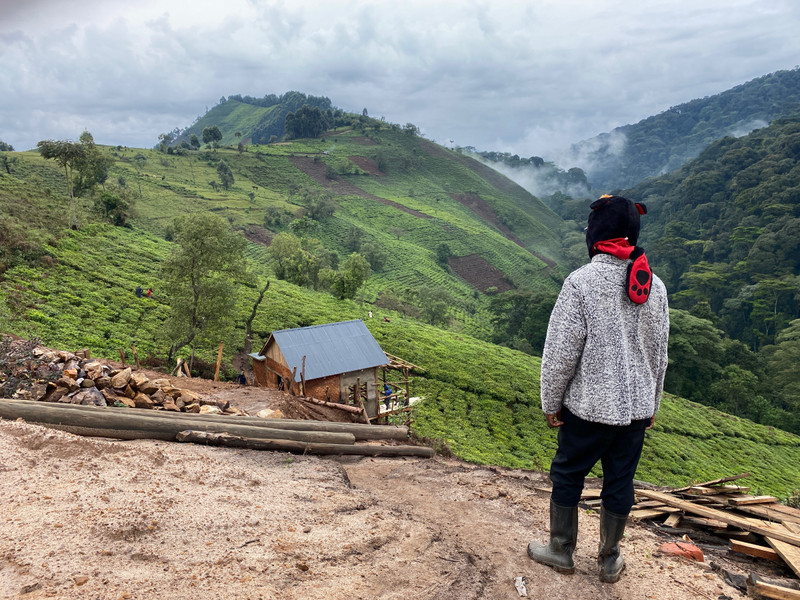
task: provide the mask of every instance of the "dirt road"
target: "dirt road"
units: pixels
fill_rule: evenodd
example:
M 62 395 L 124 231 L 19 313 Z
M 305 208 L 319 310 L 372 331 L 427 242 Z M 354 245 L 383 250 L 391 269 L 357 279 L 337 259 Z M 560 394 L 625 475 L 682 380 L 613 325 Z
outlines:
M 662 540 L 645 527 L 630 527 L 622 546 L 629 566 L 620 584 L 600 584 L 594 561 L 598 524 L 597 513 L 581 512 L 575 575 L 560 575 L 529 560 L 525 551 L 528 540 L 546 536 L 548 497 L 532 488 L 546 484 L 545 474 L 481 467 L 449 459 L 324 458 L 150 441 L 125 442 L 76 436 L 20 422 L 0 421 L 0 598 L 195 599 L 518 599 L 513 578 L 524 575 L 530 598 L 712 599 L 742 596 L 703 567 L 656 554 Z

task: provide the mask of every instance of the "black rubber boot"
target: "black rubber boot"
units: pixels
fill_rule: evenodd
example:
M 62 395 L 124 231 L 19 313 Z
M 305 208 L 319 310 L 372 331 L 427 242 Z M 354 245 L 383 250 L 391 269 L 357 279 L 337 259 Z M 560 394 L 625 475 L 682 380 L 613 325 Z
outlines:
M 575 569 L 572 554 L 576 544 L 578 531 L 578 506 L 564 507 L 557 504 L 550 500 L 550 543 L 545 545 L 532 541 L 528 546 L 527 552 L 530 558 L 536 561 L 549 566 L 561 573 L 572 574 Z
M 601 504 L 600 517 L 600 539 L 598 557 L 598 563 L 600 567 L 600 580 L 607 583 L 614 583 L 618 581 L 625 566 L 625 562 L 620 552 L 619 543 L 623 536 L 627 520 L 627 515 L 618 515 L 606 510 Z

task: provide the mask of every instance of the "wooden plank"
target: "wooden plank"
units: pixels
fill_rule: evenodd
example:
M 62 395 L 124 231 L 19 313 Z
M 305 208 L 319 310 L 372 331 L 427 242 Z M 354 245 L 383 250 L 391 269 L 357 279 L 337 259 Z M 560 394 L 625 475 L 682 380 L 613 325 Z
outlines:
M 700 483 L 690 485 L 680 488 L 675 488 L 668 491 L 672 493 L 685 491 L 693 487 L 698 486 L 703 487 L 715 485 L 750 477 L 752 473 L 743 473 L 735 475 Z
M 634 509 L 629 514 L 630 517 L 638 519 L 651 519 L 667 515 L 667 514 L 680 512 L 680 509 L 673 507 L 664 506 L 663 508 L 654 508 Z
M 681 521 L 683 517 L 682 512 L 674 512 L 664 521 L 664 525 L 671 527 L 677 527 Z
M 676 498 L 670 494 L 651 490 L 638 490 L 637 494 L 653 499 L 661 500 L 666 504 L 680 508 L 686 512 L 721 521 L 747 531 L 751 531 L 766 536 L 771 536 L 779 540 L 795 546 L 800 546 L 800 534 L 793 534 L 783 527 L 783 531 L 778 531 L 765 527 L 766 523 L 758 524 L 753 520 L 716 509 L 703 506 L 699 506 L 694 503 Z
M 790 522 L 783 522 L 783 526 L 794 533 L 796 533 L 800 534 L 800 525 L 796 523 Z
M 767 542 L 777 553 L 783 560 L 794 572 L 800 578 L 800 548 L 790 544 L 783 540 L 776 539 L 776 534 L 781 530 L 790 531 L 784 527 L 779 525 L 775 525 L 772 533 L 764 536 Z
M 728 500 L 728 504 L 735 506 L 749 505 L 754 504 L 765 504 L 778 502 L 778 498 L 771 496 L 744 496 L 742 497 L 733 497 Z
M 712 488 L 722 493 L 745 493 L 752 489 L 748 486 L 727 485 L 716 485 Z
M 743 512 L 757 516 L 763 519 L 774 521 L 800 523 L 800 517 L 783 509 L 790 508 L 779 504 L 768 504 L 766 505 L 745 505 L 736 507 L 737 510 Z
M 718 490 L 710 487 L 698 486 L 693 486 L 687 490 L 686 489 L 686 493 L 691 495 L 706 496 L 719 494 Z
M 755 582 L 754 589 L 757 593 L 764 597 L 776 600 L 800 600 L 800 591 L 761 582 Z
M 736 540 L 731 540 L 731 550 L 743 554 L 776 562 L 782 562 L 780 557 L 775 550 L 770 547 Z
M 699 517 L 684 517 L 684 522 L 691 525 L 703 527 L 711 529 L 726 529 L 729 524 L 715 519 Z

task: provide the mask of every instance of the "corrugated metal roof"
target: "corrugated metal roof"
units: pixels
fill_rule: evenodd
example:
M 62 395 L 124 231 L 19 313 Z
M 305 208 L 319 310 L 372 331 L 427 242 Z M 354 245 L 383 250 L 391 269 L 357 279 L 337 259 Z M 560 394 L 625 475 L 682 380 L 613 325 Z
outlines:
M 270 337 L 274 339 L 281 351 L 290 370 L 297 366 L 296 381 L 301 381 L 302 360 L 305 355 L 305 378 L 308 380 L 380 366 L 390 362 L 362 320 L 347 321 L 293 329 L 274 331 Z

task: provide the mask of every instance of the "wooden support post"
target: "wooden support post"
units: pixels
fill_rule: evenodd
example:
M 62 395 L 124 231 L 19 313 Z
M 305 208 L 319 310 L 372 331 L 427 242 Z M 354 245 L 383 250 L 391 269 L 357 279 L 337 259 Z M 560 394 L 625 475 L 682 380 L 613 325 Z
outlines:
M 297 369 L 296 365 L 292 371 L 291 378 L 289 386 L 289 390 L 288 390 L 290 394 L 295 395 L 294 387 Z
M 133 355 L 135 361 L 136 369 L 140 369 L 140 365 L 137 352 L 134 345 L 131 346 Z
M 219 347 L 218 354 L 215 366 L 215 369 L 213 381 L 219 381 L 219 374 L 220 368 L 223 352 L 224 342 L 221 342 Z
M 185 373 L 187 378 L 191 378 L 191 373 L 188 365 L 185 361 L 182 363 L 182 367 Z
M 119 353 L 122 365 L 124 368 L 126 365 L 125 358 L 125 353 L 123 349 L 121 348 L 119 348 Z
M 302 397 L 306 397 L 305 373 L 305 367 L 306 357 L 305 354 L 302 358 L 301 381 L 301 387 Z

